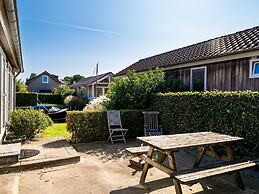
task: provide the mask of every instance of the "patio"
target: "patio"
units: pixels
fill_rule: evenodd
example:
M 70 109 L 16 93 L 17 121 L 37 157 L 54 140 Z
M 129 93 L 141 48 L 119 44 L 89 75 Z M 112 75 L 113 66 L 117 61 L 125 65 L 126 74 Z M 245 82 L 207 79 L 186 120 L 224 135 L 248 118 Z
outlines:
M 113 145 L 105 142 L 97 142 L 82 144 L 78 144 L 75 146 L 81 157 L 81 161 L 79 163 L 24 172 L 0 175 L 0 182 L 1 194 L 18 193 L 22 194 L 33 193 L 38 193 L 42 194 L 49 193 L 61 194 L 68 193 L 109 193 L 113 194 L 128 193 L 174 193 L 175 191 L 172 185 L 172 180 L 164 173 L 154 168 L 150 169 L 144 186 L 140 186 L 139 183 L 141 172 L 128 167 L 130 156 L 125 152 L 125 148 L 137 145 L 135 141 L 129 141 L 126 145 L 118 143 Z M 242 173 L 243 180 L 247 190 L 243 191 L 238 189 L 232 179 L 232 176 L 223 176 L 207 179 L 201 183 L 198 183 L 191 186 L 183 185 L 182 188 L 184 193 L 259 193 L 259 172 L 248 170 Z M 192 152 L 178 152 L 175 157 L 181 169 L 188 167 L 193 163 L 194 157 Z M 204 158 L 206 163 L 211 159 Z

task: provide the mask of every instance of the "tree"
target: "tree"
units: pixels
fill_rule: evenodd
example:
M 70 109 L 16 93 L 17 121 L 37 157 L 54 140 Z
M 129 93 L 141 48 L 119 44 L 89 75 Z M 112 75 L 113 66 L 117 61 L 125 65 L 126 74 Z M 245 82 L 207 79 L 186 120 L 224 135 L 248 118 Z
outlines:
M 28 78 L 30 79 L 36 77 L 38 75 L 35 73 L 31 73 L 30 77 Z
M 132 72 L 127 73 L 127 77 L 117 78 L 114 82 L 110 84 L 107 94 L 107 96 L 110 100 L 106 104 L 107 109 L 144 109 L 148 107 L 149 97 L 150 99 L 151 94 L 160 91 L 160 87 L 164 82 L 164 73 L 161 69 L 157 69 L 146 73 L 137 74 Z
M 77 75 L 69 76 L 64 77 L 65 84 L 69 86 L 72 85 L 77 82 L 84 78 L 85 77 L 79 74 L 75 74 Z
M 28 89 L 24 82 L 20 79 L 19 79 L 17 80 L 16 81 L 16 92 L 19 92 L 24 93 L 28 92 Z
M 63 84 L 61 85 L 59 85 L 56 89 L 55 87 L 54 94 L 57 94 L 62 95 L 60 96 L 64 99 L 68 96 L 73 94 L 75 91 L 75 90 L 70 88 L 70 87 Z

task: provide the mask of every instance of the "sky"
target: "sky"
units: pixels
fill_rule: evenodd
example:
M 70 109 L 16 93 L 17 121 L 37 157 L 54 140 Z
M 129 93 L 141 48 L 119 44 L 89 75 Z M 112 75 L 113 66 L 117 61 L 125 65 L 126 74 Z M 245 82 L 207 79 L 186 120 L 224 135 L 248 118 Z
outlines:
M 46 70 L 51 73 L 59 75 L 60 77 L 69 76 L 76 74 L 80 74 L 86 77 L 94 75 L 97 61 L 99 64 L 99 73 L 104 73 L 110 71 L 116 73 L 141 59 L 209 39 L 242 30 L 259 25 L 259 14 L 258 10 L 259 4 L 259 0 L 155 0 L 17 0 L 18 8 L 23 59 L 25 72 L 18 77 L 25 80 L 33 72 L 38 74 Z

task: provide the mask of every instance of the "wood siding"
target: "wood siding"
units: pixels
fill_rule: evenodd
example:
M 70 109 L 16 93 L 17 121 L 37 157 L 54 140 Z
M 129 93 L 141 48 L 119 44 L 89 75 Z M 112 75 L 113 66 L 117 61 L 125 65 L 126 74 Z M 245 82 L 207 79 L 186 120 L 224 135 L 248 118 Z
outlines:
M 207 90 L 235 91 L 248 90 L 259 91 L 259 78 L 249 78 L 249 66 L 250 58 L 246 58 L 242 59 L 234 60 L 205 65 L 201 66 L 207 66 Z M 181 80 L 183 84 L 186 88 L 190 88 L 190 67 L 188 68 L 178 69 L 166 71 L 166 76 L 172 76 L 177 78 Z
M 61 84 L 59 83 L 46 74 L 42 74 L 42 75 L 36 78 L 30 82 L 29 82 L 27 86 L 28 86 L 28 89 L 32 91 L 43 92 L 51 92 Z M 48 83 L 42 83 L 42 76 L 48 76 Z

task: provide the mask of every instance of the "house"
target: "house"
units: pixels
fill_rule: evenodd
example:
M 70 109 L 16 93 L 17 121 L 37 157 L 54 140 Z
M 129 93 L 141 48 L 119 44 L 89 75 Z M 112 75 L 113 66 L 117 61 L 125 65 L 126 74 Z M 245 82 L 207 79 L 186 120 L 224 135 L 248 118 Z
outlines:
M 75 88 L 78 96 L 89 99 L 90 100 L 98 96 L 103 95 L 105 94 L 108 88 L 108 85 L 111 83 L 113 75 L 115 75 L 111 72 L 109 72 L 95 76 L 87 77 L 73 84 L 73 88 Z
M 190 91 L 211 90 L 233 91 L 244 90 L 250 90 L 259 91 L 259 26 L 212 39 L 202 42 L 167 52 L 146 58 L 142 59 L 128 67 L 117 73 L 115 77 L 123 76 L 130 70 L 137 72 L 144 72 L 158 67 L 164 69 L 166 76 L 171 76 L 180 80 Z
M 61 84 L 64 83 L 60 80 L 59 80 L 58 76 L 50 73 L 46 71 L 43 72 L 32 78 L 27 80 L 26 83 L 26 85 L 29 87 L 27 88 L 33 92 L 46 93 L 50 93 Z
M 14 109 L 15 101 L 15 79 L 23 70 L 23 65 L 21 47 L 20 37 L 18 16 L 16 2 L 15 0 L 0 0 L 0 144 L 1 144 L 6 131 L 6 124 L 9 120 L 10 116 L 10 112 Z

